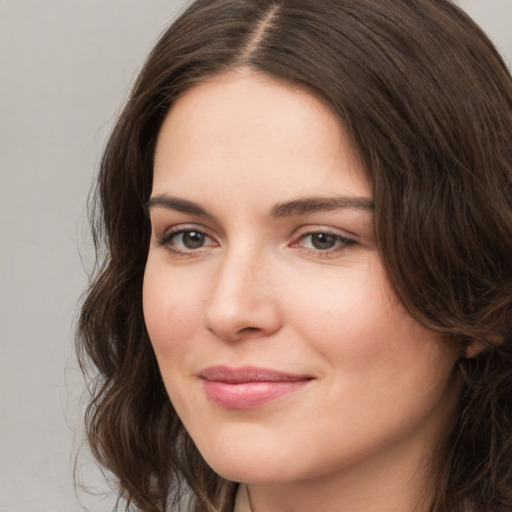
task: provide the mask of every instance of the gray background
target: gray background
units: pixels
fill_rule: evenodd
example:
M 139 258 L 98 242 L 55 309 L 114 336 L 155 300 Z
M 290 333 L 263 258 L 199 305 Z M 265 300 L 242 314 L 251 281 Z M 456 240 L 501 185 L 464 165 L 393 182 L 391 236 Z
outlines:
M 70 512 L 82 510 L 82 505 L 96 512 L 111 510 L 114 497 L 90 495 L 72 487 L 73 456 L 83 441 L 80 418 L 83 405 L 80 400 L 83 384 L 73 353 L 73 323 L 77 312 L 76 303 L 86 283 L 86 272 L 91 268 L 92 256 L 85 212 L 86 199 L 105 139 L 136 72 L 157 36 L 185 3 L 180 0 L 0 0 L 0 376 L 0 512 Z M 510 66 L 512 62 L 512 0 L 461 0 L 460 4 L 480 23 L 505 55 Z M 84 455 L 78 468 L 93 492 L 100 493 L 107 489 L 96 466 Z

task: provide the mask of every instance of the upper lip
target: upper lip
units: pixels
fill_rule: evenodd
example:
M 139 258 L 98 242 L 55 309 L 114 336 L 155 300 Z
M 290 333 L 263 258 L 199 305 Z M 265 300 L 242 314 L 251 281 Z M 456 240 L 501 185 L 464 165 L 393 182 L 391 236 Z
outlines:
M 235 368 L 222 365 L 216 365 L 204 369 L 197 375 L 201 378 L 208 381 L 220 382 L 234 384 L 252 382 L 291 382 L 309 380 L 313 378 L 311 375 L 301 374 L 292 374 L 276 370 L 250 366 L 246 366 Z

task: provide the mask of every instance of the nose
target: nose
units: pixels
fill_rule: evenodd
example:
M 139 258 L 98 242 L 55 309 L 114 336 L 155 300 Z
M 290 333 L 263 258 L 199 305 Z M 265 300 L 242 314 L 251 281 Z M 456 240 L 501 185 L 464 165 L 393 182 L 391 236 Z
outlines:
M 266 258 L 261 254 L 253 253 L 246 247 L 239 250 L 234 250 L 225 255 L 219 264 L 220 268 L 213 285 L 206 311 L 206 328 L 224 340 L 231 341 L 269 336 L 279 330 L 281 326 L 280 301 L 278 284 L 275 279 L 276 273 L 270 258 Z

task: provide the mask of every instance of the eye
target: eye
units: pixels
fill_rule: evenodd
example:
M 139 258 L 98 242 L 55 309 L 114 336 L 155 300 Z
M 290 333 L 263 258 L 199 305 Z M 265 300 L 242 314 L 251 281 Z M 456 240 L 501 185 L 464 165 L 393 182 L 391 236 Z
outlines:
M 297 247 L 318 256 L 326 256 L 333 255 L 339 252 L 347 249 L 352 245 L 356 244 L 356 240 L 328 231 L 316 231 L 307 233 L 301 235 L 298 240 L 293 243 L 291 247 Z
M 203 247 L 208 237 L 204 233 L 197 231 L 190 230 L 192 231 L 184 231 L 174 234 L 171 239 L 175 245 L 188 249 L 192 250 L 197 249 Z
M 180 253 L 187 253 L 196 251 L 215 244 L 212 238 L 202 231 L 197 229 L 178 229 L 180 230 L 171 231 L 167 233 L 158 241 L 159 245 L 165 246 L 173 252 Z
M 309 234 L 304 237 L 307 239 L 309 239 L 311 246 L 319 250 L 328 250 L 334 248 L 339 240 L 336 236 L 329 233 L 312 233 L 314 234 Z

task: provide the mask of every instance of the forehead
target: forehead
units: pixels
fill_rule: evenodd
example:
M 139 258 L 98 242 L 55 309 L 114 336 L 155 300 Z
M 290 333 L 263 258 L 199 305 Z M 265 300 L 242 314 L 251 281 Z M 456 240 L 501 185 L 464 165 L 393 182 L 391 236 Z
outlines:
M 272 78 L 248 69 L 240 69 L 219 75 L 186 91 L 175 103 L 167 115 L 159 135 L 154 162 L 154 193 L 166 193 L 177 189 L 189 194 L 197 192 L 197 184 L 215 188 L 222 182 L 246 195 L 256 194 L 263 195 L 288 189 L 290 194 L 303 195 L 325 194 L 329 190 L 335 195 L 342 194 L 371 195 L 369 184 L 363 168 L 340 119 L 326 103 L 305 89 L 280 82 Z

